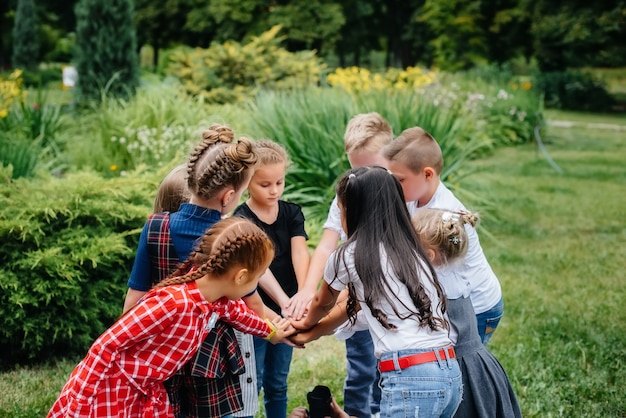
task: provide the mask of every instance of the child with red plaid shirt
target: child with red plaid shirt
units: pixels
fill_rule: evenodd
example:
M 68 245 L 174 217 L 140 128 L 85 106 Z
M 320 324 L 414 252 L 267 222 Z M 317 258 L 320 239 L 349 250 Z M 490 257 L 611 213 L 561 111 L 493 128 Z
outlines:
M 163 382 L 169 378 L 193 357 L 217 320 L 225 321 L 237 329 L 277 343 L 289 334 L 287 321 L 277 317 L 274 323 L 262 319 L 245 305 L 241 298 L 255 289 L 259 278 L 267 269 L 274 256 L 273 245 L 265 233 L 249 221 L 241 218 L 228 218 L 217 223 L 206 232 L 197 248 L 173 275 L 161 282 L 144 296 L 141 301 L 96 340 L 85 357 L 72 372 L 59 397 L 49 412 L 48 417 L 172 417 L 173 413 Z

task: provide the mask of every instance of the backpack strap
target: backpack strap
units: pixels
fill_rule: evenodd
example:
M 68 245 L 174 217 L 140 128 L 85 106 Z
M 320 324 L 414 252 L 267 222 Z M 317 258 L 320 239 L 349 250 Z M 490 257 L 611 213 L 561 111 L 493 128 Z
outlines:
M 170 234 L 169 212 L 151 214 L 148 219 L 148 233 L 147 238 L 148 250 L 151 261 L 151 268 L 152 286 L 164 279 L 177 268 L 180 262 Z

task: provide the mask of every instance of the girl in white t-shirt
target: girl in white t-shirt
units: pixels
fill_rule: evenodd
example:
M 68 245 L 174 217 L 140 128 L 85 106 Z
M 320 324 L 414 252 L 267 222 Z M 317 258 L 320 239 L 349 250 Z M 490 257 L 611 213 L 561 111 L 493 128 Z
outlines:
M 347 172 L 338 182 L 337 195 L 343 225 L 348 238 L 331 256 L 325 268 L 324 281 L 314 297 L 306 317 L 291 323 L 298 329 L 309 329 L 328 313 L 335 304 L 340 292 L 348 289 L 347 316 L 354 320 L 358 311 L 362 310 L 372 337 L 381 377 L 381 416 L 406 417 L 422 416 L 451 417 L 462 399 L 461 373 L 449 336 L 449 327 L 446 314 L 446 298 L 423 249 L 419 244 L 404 202 L 401 185 L 390 172 L 380 167 L 360 167 Z

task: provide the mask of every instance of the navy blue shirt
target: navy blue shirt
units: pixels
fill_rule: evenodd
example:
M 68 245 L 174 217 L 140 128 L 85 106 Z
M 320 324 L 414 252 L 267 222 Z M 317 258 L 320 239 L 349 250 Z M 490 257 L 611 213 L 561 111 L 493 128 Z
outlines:
M 183 203 L 178 211 L 169 215 L 170 221 L 170 235 L 180 262 L 184 262 L 192 252 L 207 229 L 211 227 L 221 219 L 221 213 L 216 210 L 210 209 L 189 203 Z M 137 251 L 130 277 L 128 281 L 128 287 L 141 291 L 147 291 L 152 288 L 151 267 L 151 260 L 148 252 L 147 235 L 148 224 L 146 223 L 141 233 Z

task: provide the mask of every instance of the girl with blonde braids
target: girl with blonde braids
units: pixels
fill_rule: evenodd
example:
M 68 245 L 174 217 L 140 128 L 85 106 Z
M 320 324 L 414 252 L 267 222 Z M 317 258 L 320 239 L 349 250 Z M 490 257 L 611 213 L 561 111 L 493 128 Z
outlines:
M 458 362 L 462 372 L 463 388 L 463 398 L 454 416 L 456 418 L 517 418 L 522 416 L 516 396 L 504 369 L 497 359 L 483 344 L 477 328 L 477 320 L 470 297 L 461 296 L 455 299 L 447 298 L 448 315 L 451 328 L 450 337 L 454 344 Z M 463 269 L 463 260 L 468 250 L 469 237 L 465 225 L 474 228 L 478 221 L 478 215 L 472 212 L 425 208 L 416 213 L 411 219 L 421 244 L 424 248 L 437 273 L 453 276 L 456 269 Z M 442 283 L 445 291 L 446 285 Z
M 242 331 L 277 343 L 287 335 L 288 322 L 277 316 L 275 324 L 263 319 L 247 308 L 241 298 L 255 289 L 259 278 L 266 270 L 274 256 L 273 244 L 263 231 L 247 220 L 240 218 L 228 218 L 217 223 L 204 234 L 197 248 L 175 274 L 164 280 L 146 294 L 141 301 L 125 314 L 96 340 L 85 357 L 75 368 L 47 417 L 171 417 L 173 413 L 163 382 L 170 377 L 194 356 L 218 319 Z

